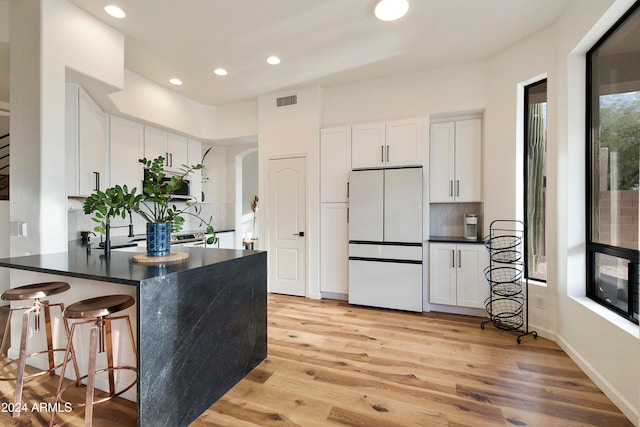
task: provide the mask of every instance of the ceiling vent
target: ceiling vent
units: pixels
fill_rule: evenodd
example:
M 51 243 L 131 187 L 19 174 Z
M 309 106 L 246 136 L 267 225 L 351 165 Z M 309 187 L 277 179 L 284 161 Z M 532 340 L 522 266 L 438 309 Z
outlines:
M 288 96 L 277 98 L 276 99 L 276 107 L 281 107 L 298 104 L 297 103 L 297 95 L 290 95 L 292 96 Z

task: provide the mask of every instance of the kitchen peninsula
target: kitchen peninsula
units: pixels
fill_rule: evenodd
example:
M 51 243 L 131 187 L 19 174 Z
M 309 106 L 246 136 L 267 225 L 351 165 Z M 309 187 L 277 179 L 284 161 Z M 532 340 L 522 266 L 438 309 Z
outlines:
M 267 252 L 180 247 L 179 252 L 186 252 L 190 255 L 184 262 L 158 265 L 144 265 L 133 263 L 132 256 L 137 252 L 113 250 L 108 257 L 98 247 L 89 252 L 80 242 L 70 242 L 68 252 L 0 259 L 0 266 L 34 273 L 38 281 L 65 280 L 80 291 L 102 292 L 112 294 L 121 289 L 136 296 L 134 325 L 136 329 L 138 382 L 137 386 L 138 426 L 187 426 L 261 362 L 267 356 L 266 318 Z M 62 295 L 64 304 L 74 303 Z M 139 253 L 144 253 L 144 248 L 132 248 Z

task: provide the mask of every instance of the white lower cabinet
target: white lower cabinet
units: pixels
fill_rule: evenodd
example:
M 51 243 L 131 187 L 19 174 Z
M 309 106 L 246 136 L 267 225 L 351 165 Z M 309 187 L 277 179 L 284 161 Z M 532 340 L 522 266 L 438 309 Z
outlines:
M 484 308 L 485 302 L 489 295 L 489 287 L 484 277 L 483 271 L 489 262 L 487 251 L 483 244 L 467 243 L 430 243 L 430 267 L 429 280 L 430 303 L 476 308 Z
M 348 224 L 347 220 L 348 212 L 348 203 L 321 203 L 321 284 L 320 288 L 321 292 L 343 294 L 347 295 L 349 291 L 348 262 Z

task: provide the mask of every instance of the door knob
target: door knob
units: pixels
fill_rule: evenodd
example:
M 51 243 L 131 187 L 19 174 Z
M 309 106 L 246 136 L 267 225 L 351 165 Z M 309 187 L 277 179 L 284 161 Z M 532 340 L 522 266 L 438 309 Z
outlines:
M 304 237 L 304 233 L 302 230 L 301 232 L 295 233 L 292 235 L 295 236 Z

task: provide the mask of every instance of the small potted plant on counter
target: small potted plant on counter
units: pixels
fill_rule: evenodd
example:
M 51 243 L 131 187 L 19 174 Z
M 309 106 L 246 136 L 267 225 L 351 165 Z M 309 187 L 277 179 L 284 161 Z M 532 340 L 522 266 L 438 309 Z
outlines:
M 203 169 L 203 164 L 188 166 L 183 164 L 179 169 L 179 173 L 171 175 L 168 181 L 164 178 L 168 176 L 164 169 L 164 158 L 161 156 L 151 160 L 144 158 L 138 160 L 147 169 L 143 183 L 144 196 L 137 206 L 136 212 L 147 221 L 147 250 L 149 256 L 164 256 L 169 254 L 170 248 L 170 233 L 180 231 L 184 223 L 184 215 L 190 215 L 199 219 L 203 223 L 207 225 L 206 233 L 213 235 L 207 239 L 206 244 L 214 244 L 217 240 L 213 228 L 210 224 L 212 220 L 204 221 L 200 216 L 194 198 L 186 199 L 183 208 L 172 203 L 173 193 L 182 186 L 186 176 L 193 171 Z M 189 212 L 193 206 L 194 212 Z
M 127 187 L 117 185 L 102 192 L 98 191 L 87 198 L 84 205 L 84 213 L 89 214 L 95 214 L 93 220 L 100 224 L 94 230 L 106 235 L 107 243 L 109 239 L 109 218 L 115 216 L 121 216 L 125 219 L 126 213 L 137 212 L 147 223 L 146 227 L 147 255 L 154 257 L 165 256 L 170 254 L 170 234 L 181 230 L 184 223 L 184 215 L 190 215 L 200 220 L 201 224 L 206 224 L 206 233 L 212 235 L 206 239 L 206 244 L 214 244 L 217 240 L 214 229 L 211 225 L 211 218 L 207 221 L 202 219 L 194 198 L 186 199 L 183 206 L 178 206 L 173 203 L 173 192 L 181 187 L 187 175 L 193 171 L 201 169 L 203 165 L 182 166 L 177 174 L 167 174 L 164 169 L 164 158 L 161 156 L 151 160 L 145 158 L 137 160 L 147 168 L 143 182 L 143 194 L 136 194 L 136 187 L 129 191 Z M 108 242 L 104 249 L 107 251 Z

